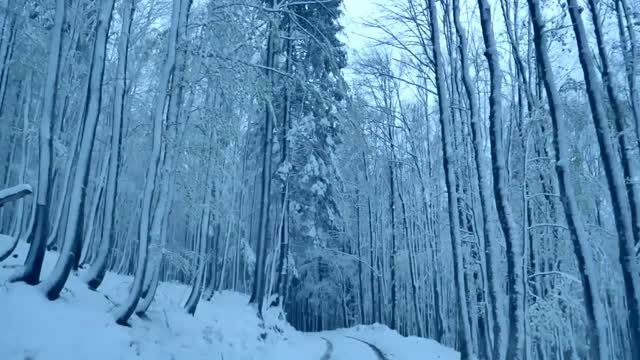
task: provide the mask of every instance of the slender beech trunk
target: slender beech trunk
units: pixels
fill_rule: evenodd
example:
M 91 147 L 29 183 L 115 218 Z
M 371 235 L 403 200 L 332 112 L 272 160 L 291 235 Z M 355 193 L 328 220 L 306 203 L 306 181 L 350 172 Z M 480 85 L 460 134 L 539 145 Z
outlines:
M 561 104 L 555 81 L 551 63 L 547 51 L 546 35 L 543 31 L 544 22 L 538 0 L 528 0 L 532 23 L 536 55 L 548 99 L 553 131 L 553 142 L 556 158 L 556 169 L 561 199 L 571 239 L 581 276 L 590 339 L 590 359 L 608 359 L 609 352 L 606 336 L 606 320 L 604 316 L 604 306 L 600 299 L 598 280 L 596 276 L 596 266 L 585 229 L 581 218 L 571 177 L 571 168 L 569 162 L 570 155 L 568 142 L 569 138 L 564 117 L 561 113 Z
M 213 224 L 210 225 L 211 212 L 211 208 L 213 201 L 213 194 L 216 189 L 207 187 L 204 206 L 201 223 L 200 233 L 197 252 L 197 266 L 193 284 L 188 300 L 185 304 L 185 308 L 188 314 L 194 315 L 202 293 L 203 283 L 205 273 L 206 255 L 206 251 L 208 242 L 213 240 Z M 208 181 L 211 177 L 206 177 Z
M 276 305 L 284 306 L 285 296 L 288 284 L 289 236 L 289 199 L 287 195 L 288 191 L 288 177 L 283 179 L 281 194 L 281 201 L 283 214 L 279 232 L 280 246 L 280 254 L 277 267 L 277 274 L 278 274 L 276 291 L 278 296 L 276 300 Z M 284 104 L 280 135 L 281 156 L 280 163 L 285 165 L 288 160 L 288 132 L 291 125 L 290 114 L 291 110 L 290 87 L 288 83 L 284 84 Z M 292 63 L 292 40 L 291 42 L 292 32 L 291 19 L 288 15 L 286 19 L 287 34 L 285 54 L 286 58 L 285 66 L 287 73 L 291 73 Z
M 117 182 L 120 166 L 121 154 L 122 132 L 124 121 L 124 105 L 127 86 L 127 64 L 130 35 L 136 0 L 124 0 L 122 4 L 122 22 L 118 47 L 117 77 L 115 91 L 113 113 L 114 113 L 111 136 L 110 153 L 108 175 L 105 194 L 105 216 L 97 258 L 89 270 L 85 278 L 90 289 L 95 290 L 100 286 L 107 270 L 108 259 L 115 237 L 114 223 L 117 194 Z
M 625 189 L 624 173 L 613 145 L 603 102 L 602 85 L 599 81 L 597 72 L 589 45 L 584 24 L 581 15 L 581 10 L 576 0 L 567 0 L 568 10 L 573 24 L 573 28 L 578 47 L 580 61 L 586 85 L 589 103 L 598 141 L 603 166 L 611 197 L 612 207 L 618 238 L 619 258 L 622 268 L 624 287 L 627 303 L 627 314 L 629 322 L 631 350 L 632 358 L 640 358 L 640 293 L 640 282 L 637 277 L 640 271 L 634 256 L 634 238 L 630 202 Z
M 96 34 L 88 86 L 87 106 L 84 120 L 78 125 L 83 127 L 82 137 L 77 165 L 74 175 L 64 245 L 51 275 L 43 285 L 48 299 L 53 300 L 57 299 L 65 284 L 72 267 L 80 258 L 78 242 L 81 240 L 77 233 L 78 227 L 81 220 L 86 181 L 90 166 L 90 158 L 93 146 L 98 121 L 102 95 L 102 86 L 105 63 L 106 49 L 113 8 L 116 0 L 105 0 L 99 4 L 99 15 L 96 27 Z
M 461 244 L 459 222 L 456 209 L 458 205 L 455 171 L 451 166 L 454 156 L 452 152 L 452 137 L 450 105 L 445 84 L 444 61 L 441 50 L 439 25 L 435 0 L 428 0 L 430 20 L 432 47 L 435 68 L 439 110 L 439 118 L 442 134 L 441 138 L 443 150 L 443 164 L 448 198 L 449 214 L 449 230 L 452 244 L 455 297 L 458 308 L 457 322 L 458 326 L 461 360 L 473 359 L 473 354 L 469 324 L 464 283 L 464 269 Z
M 409 231 L 405 202 L 400 189 L 398 195 L 401 205 L 403 220 L 404 235 L 407 245 L 407 251 L 409 263 L 409 269 L 411 286 L 412 306 L 413 304 L 414 317 L 417 327 L 417 336 L 421 337 L 425 336 L 422 323 L 422 319 L 419 308 L 417 296 L 418 292 L 418 286 L 416 277 L 416 268 L 414 256 L 414 251 L 412 247 Z
M 634 236 L 634 244 L 637 244 L 640 239 L 640 196 L 637 181 L 640 178 L 637 167 L 638 150 L 637 135 L 634 128 L 627 126 L 626 119 L 622 106 L 617 94 L 618 89 L 616 89 L 613 82 L 614 78 L 610 65 L 609 56 L 604 41 L 604 36 L 602 28 L 601 19 L 598 8 L 598 3 L 594 0 L 587 0 L 591 8 L 592 20 L 600 62 L 602 69 L 602 80 L 605 86 L 606 91 L 610 106 L 613 111 L 614 122 L 616 130 L 623 173 L 625 180 L 625 187 L 629 201 L 631 213 L 630 212 Z
M 265 103 L 265 119 L 262 150 L 262 156 L 261 197 L 258 228 L 257 241 L 256 262 L 254 270 L 254 280 L 250 302 L 257 305 L 258 315 L 262 320 L 262 311 L 265 293 L 266 283 L 265 265 L 267 249 L 267 235 L 268 231 L 271 183 L 273 129 L 273 120 L 274 114 L 271 97 L 268 96 L 264 99 Z M 277 27 L 274 23 L 270 23 L 269 25 L 266 54 L 266 74 L 268 78 L 269 90 L 273 90 L 273 72 L 271 69 L 274 63 L 275 43 L 276 31 Z
M 365 317 L 364 294 L 363 271 L 362 261 L 363 263 L 362 252 L 361 225 L 360 217 L 361 219 L 360 208 L 360 194 L 358 188 L 356 188 L 355 193 L 355 205 L 356 227 L 356 241 L 358 261 L 358 291 L 359 311 L 360 323 L 365 325 L 366 321 Z
M 636 32 L 634 29 L 634 17 L 632 14 L 627 0 L 616 0 L 616 11 L 618 16 L 618 20 L 620 39 L 623 43 L 623 49 L 626 68 L 626 73 L 630 94 L 630 98 L 634 120 L 634 125 L 637 138 L 635 140 L 640 144 L 640 91 L 637 78 L 638 61 L 640 61 L 640 50 Z M 627 40 L 625 36 L 625 28 L 628 39 L 628 50 L 626 45 Z
M 507 351 L 506 355 L 508 359 L 525 359 L 525 342 L 523 276 L 521 246 L 523 240 L 517 226 L 513 216 L 508 194 L 508 174 L 501 129 L 502 123 L 502 73 L 499 62 L 499 56 L 494 34 L 489 3 L 485 0 L 479 0 L 481 26 L 486 50 L 485 54 L 489 66 L 490 80 L 491 84 L 489 100 L 490 104 L 489 119 L 489 129 L 493 175 L 493 188 L 498 216 L 505 238 L 507 257 L 508 289 L 509 295 L 509 311 Z
M 389 164 L 389 184 L 390 188 L 389 201 L 389 208 L 391 223 L 391 240 L 390 267 L 391 297 L 391 324 L 390 328 L 396 330 L 398 327 L 397 302 L 397 278 L 396 256 L 397 250 L 395 229 L 396 231 L 395 216 L 395 181 L 394 177 L 395 157 L 393 134 L 391 128 L 391 122 L 388 125 L 388 133 L 391 149 Z M 392 120 L 388 119 L 389 123 Z
M 474 146 L 474 156 L 477 169 L 477 177 L 481 209 L 480 215 L 482 223 L 482 234 L 486 257 L 487 277 L 490 308 L 488 309 L 493 319 L 493 333 L 492 358 L 498 360 L 505 359 L 506 341 L 510 336 L 505 324 L 503 296 L 499 280 L 500 276 L 495 263 L 496 253 L 493 242 L 497 235 L 491 220 L 493 207 L 491 205 L 496 200 L 491 195 L 491 190 L 489 184 L 490 175 L 483 155 L 484 149 L 482 138 L 481 124 L 479 122 L 479 116 L 476 91 L 470 75 L 468 58 L 466 33 L 460 21 L 459 0 L 453 0 L 453 12 L 456 29 L 459 39 L 459 51 L 462 64 L 462 79 L 469 103 L 472 141 Z M 479 7 L 488 6 L 487 0 L 479 0 Z
M 49 228 L 49 204 L 51 181 L 50 182 L 53 157 L 53 143 L 52 132 L 59 75 L 60 54 L 63 32 L 63 26 L 65 19 L 65 0 L 56 0 L 55 17 L 50 41 L 46 79 L 44 86 L 44 99 L 39 134 L 39 156 L 38 179 L 34 227 L 29 238 L 31 245 L 28 253 L 23 272 L 15 275 L 14 280 L 22 280 L 31 285 L 39 283 L 41 269 L 44 257 Z
M 376 302 L 375 301 L 374 261 L 374 247 L 373 224 L 372 214 L 371 197 L 371 192 L 368 190 L 367 199 L 368 226 L 369 244 L 369 272 L 370 292 L 371 314 L 371 323 L 375 323 L 377 321 L 375 309 Z M 368 189 L 370 186 L 366 156 L 364 152 L 362 153 L 363 165 L 363 171 L 365 183 Z
M 0 115 L 3 115 L 4 111 L 4 101 L 8 86 L 9 74 L 9 68 L 12 60 L 16 42 L 15 40 L 18 27 L 16 24 L 17 14 L 19 10 L 14 0 L 7 1 L 6 9 L 7 13 L 6 15 L 2 33 L 3 37 L 0 46 Z
M 174 0 L 173 3 L 171 24 L 169 32 L 167 54 L 157 92 L 153 110 L 153 129 L 152 154 L 145 178 L 145 184 L 142 203 L 142 212 L 139 227 L 139 250 L 133 285 L 125 302 L 118 310 L 116 317 L 116 322 L 121 325 L 127 325 L 129 317 L 133 314 L 139 301 L 145 276 L 148 251 L 150 218 L 153 195 L 160 161 L 164 110 L 171 77 L 175 68 L 178 37 L 178 31 L 181 21 L 185 18 L 191 4 L 191 0 Z

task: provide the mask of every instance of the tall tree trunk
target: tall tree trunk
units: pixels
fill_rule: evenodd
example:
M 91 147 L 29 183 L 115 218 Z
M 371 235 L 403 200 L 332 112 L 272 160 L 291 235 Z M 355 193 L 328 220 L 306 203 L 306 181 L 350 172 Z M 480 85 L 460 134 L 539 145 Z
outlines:
M 45 249 L 49 228 L 49 215 L 50 182 L 53 157 L 53 145 L 52 132 L 59 75 L 60 54 L 63 32 L 63 26 L 65 19 L 65 0 L 56 0 L 55 18 L 51 36 L 48 58 L 47 74 L 44 86 L 44 99 L 39 134 L 39 157 L 38 180 L 34 227 L 29 238 L 31 244 L 23 272 L 15 275 L 14 280 L 21 280 L 31 285 L 39 283 L 41 269 L 45 253 Z
M 48 299 L 53 300 L 57 299 L 65 284 L 72 267 L 77 262 L 80 255 L 78 243 L 81 239 L 78 233 L 78 227 L 81 220 L 87 178 L 90 166 L 90 159 L 98 121 L 102 95 L 102 85 L 105 63 L 106 49 L 113 8 L 116 0 L 107 0 L 100 3 L 98 19 L 96 26 L 96 36 L 91 64 L 90 75 L 88 81 L 88 92 L 85 116 L 79 126 L 83 126 L 82 137 L 77 165 L 74 175 L 64 244 L 52 273 L 43 286 Z
M 279 232 L 280 244 L 280 254 L 277 267 L 277 286 L 276 291 L 278 296 L 276 299 L 276 305 L 284 306 L 285 296 L 288 284 L 289 252 L 289 218 L 288 177 L 286 174 L 282 184 L 281 197 L 281 201 L 283 214 Z M 290 85 L 285 82 L 284 89 L 284 102 L 280 136 L 281 157 L 280 162 L 282 166 L 287 166 L 289 145 L 288 132 L 291 125 L 291 104 Z M 292 36 L 292 28 L 290 14 L 286 18 L 287 37 L 285 51 L 286 60 L 285 67 L 287 73 L 291 73 L 292 63 L 292 41 L 290 40 Z
M 614 86 L 614 77 L 610 65 L 609 57 L 604 42 L 604 35 L 602 29 L 601 18 L 598 9 L 598 5 L 595 0 L 587 0 L 591 8 L 592 19 L 598 52 L 602 69 L 602 78 L 610 105 L 613 111 L 614 122 L 618 141 L 623 173 L 625 180 L 625 187 L 629 201 L 631 218 L 634 236 L 634 244 L 637 244 L 640 239 L 640 197 L 638 186 L 635 180 L 640 178 L 637 167 L 638 150 L 637 135 L 634 128 L 627 126 L 626 119 L 623 109 L 617 94 L 617 90 Z
M 87 273 L 85 279 L 90 289 L 95 290 L 99 287 L 106 273 L 109 254 L 114 243 L 115 235 L 114 223 L 117 194 L 117 182 L 121 158 L 122 132 L 124 121 L 125 97 L 127 90 L 127 65 L 131 26 L 137 0 L 124 0 L 122 4 L 122 21 L 118 46 L 117 78 L 115 87 L 114 104 L 114 113 L 111 136 L 109 164 L 108 175 L 105 194 L 105 214 L 98 254 L 96 259 Z
M 355 205 L 356 227 L 356 241 L 358 261 L 358 295 L 359 309 L 360 323 L 365 325 L 366 321 L 365 314 L 364 293 L 363 270 L 362 246 L 361 231 L 360 232 L 361 227 L 360 220 L 361 216 L 360 211 L 360 194 L 358 189 L 356 187 L 355 198 Z
M 603 103 L 602 84 L 598 81 L 596 68 L 593 61 L 584 24 L 581 15 L 581 11 L 576 0 L 567 0 L 568 7 L 578 47 L 579 57 L 585 80 L 592 117 L 595 127 L 603 166 L 609 189 L 618 238 L 619 260 L 621 264 L 624 283 L 624 289 L 627 302 L 627 313 L 629 322 L 631 349 L 632 358 L 640 358 L 640 293 L 640 282 L 637 277 L 640 271 L 637 263 L 634 259 L 634 235 L 631 214 L 630 201 L 625 190 L 625 181 L 622 168 L 615 152 Z
M 474 147 L 474 154 L 477 170 L 477 178 L 481 209 L 480 215 L 482 224 L 482 234 L 486 257 L 487 277 L 490 309 L 488 309 L 493 319 L 493 330 L 492 358 L 498 360 L 505 359 L 506 345 L 505 340 L 509 339 L 509 333 L 505 326 L 505 318 L 503 314 L 504 305 L 495 258 L 495 251 L 493 242 L 496 236 L 492 220 L 493 208 L 491 204 L 495 203 L 495 199 L 491 195 L 491 190 L 489 186 L 489 172 L 483 155 L 484 149 L 482 138 L 481 125 L 479 121 L 479 116 L 476 91 L 470 76 L 466 34 L 460 20 L 459 0 L 453 0 L 453 7 L 454 20 L 459 40 L 459 51 L 462 64 L 462 79 L 469 103 L 470 113 L 471 134 Z M 479 0 L 479 7 L 488 6 L 486 0 Z
M 479 0 L 481 26 L 486 50 L 485 54 L 489 66 L 490 80 L 491 84 L 489 102 L 490 109 L 489 114 L 489 128 L 493 174 L 493 188 L 498 216 L 505 238 L 507 257 L 509 304 L 508 338 L 506 355 L 508 359 L 525 359 L 525 352 L 524 303 L 522 257 L 520 250 L 523 240 L 520 236 L 509 201 L 508 188 L 509 177 L 501 129 L 502 125 L 502 73 L 499 62 L 499 57 L 492 24 L 490 4 L 485 0 Z
M 139 238 L 139 250 L 133 285 L 125 302 L 118 310 L 116 317 L 116 322 L 121 325 L 127 325 L 128 320 L 135 310 L 140 298 L 146 273 L 149 237 L 149 229 L 153 196 L 160 161 L 163 126 L 163 117 L 168 90 L 175 67 L 179 28 L 182 21 L 186 21 L 188 11 L 191 5 L 191 0 L 173 0 L 172 16 L 169 34 L 166 60 L 164 64 L 153 110 L 153 131 L 152 154 L 145 178 L 145 185 L 142 203 L 142 211 L 138 234 Z
M 450 166 L 453 160 L 451 118 L 449 101 L 445 84 L 444 61 L 441 50 L 439 25 L 435 0 L 428 0 L 431 32 L 432 49 L 435 67 L 439 112 L 439 118 L 442 134 L 441 138 L 443 151 L 443 164 L 445 175 L 445 182 L 447 190 L 449 211 L 449 227 L 453 257 L 453 262 L 455 297 L 458 309 L 457 319 L 460 345 L 461 360 L 473 359 L 473 354 L 469 324 L 464 283 L 464 269 L 458 216 L 456 211 L 458 204 L 456 179 L 454 169 Z
M 371 315 L 371 323 L 375 323 L 377 321 L 375 307 L 376 303 L 375 298 L 375 290 L 374 271 L 375 267 L 374 260 L 374 246 L 373 225 L 371 201 L 370 191 L 367 195 L 367 211 L 369 243 L 369 272 Z M 370 185 L 368 174 L 368 170 L 366 158 L 366 155 L 363 151 L 362 155 L 363 163 L 363 172 L 366 185 L 369 189 Z
M 417 327 L 417 336 L 421 337 L 425 336 L 422 323 L 422 319 L 419 308 L 417 296 L 418 296 L 418 291 L 415 260 L 414 250 L 411 243 L 407 218 L 407 213 L 404 199 L 401 190 L 399 190 L 398 195 L 401 205 L 403 220 L 404 234 L 407 245 L 407 251 L 409 263 L 409 271 L 411 286 L 412 306 L 413 304 L 414 317 Z
M 261 198 L 259 217 L 257 240 L 256 262 L 254 270 L 254 282 L 252 288 L 252 294 L 249 303 L 257 305 L 258 315 L 261 319 L 266 286 L 265 266 L 267 250 L 267 232 L 268 234 L 271 183 L 273 128 L 273 122 L 274 112 L 272 104 L 272 97 L 268 95 L 264 98 L 265 104 L 265 118 L 262 148 L 262 155 Z M 266 73 L 268 80 L 268 88 L 271 92 L 274 88 L 273 73 L 272 69 L 274 64 L 275 50 L 276 24 L 271 22 L 269 25 L 266 54 Z
M 634 17 L 632 14 L 627 0 L 616 0 L 616 11 L 618 16 L 618 20 L 620 39 L 623 44 L 623 57 L 625 61 L 627 78 L 630 94 L 630 98 L 634 120 L 634 125 L 637 138 L 635 140 L 640 144 L 640 92 L 637 77 L 638 62 L 640 58 L 640 51 L 637 36 L 633 26 L 634 22 Z M 625 28 L 628 39 L 628 50 L 626 45 L 627 40 L 625 36 Z M 626 27 L 624 23 L 626 19 Z
M 390 264 L 391 300 L 391 324 L 390 328 L 396 330 L 398 327 L 397 302 L 397 275 L 396 256 L 397 250 L 395 229 L 396 231 L 395 216 L 395 181 L 394 177 L 395 157 L 394 142 L 391 128 L 392 124 L 388 122 L 388 134 L 391 148 L 391 152 L 389 162 L 389 184 L 390 188 L 389 201 L 389 208 L 391 223 L 391 241 Z M 392 120 L 388 119 L 386 120 L 389 122 Z
M 606 321 L 604 317 L 604 307 L 601 301 L 596 273 L 596 268 L 587 235 L 581 218 L 571 177 L 570 157 L 568 140 L 569 138 L 564 117 L 562 116 L 560 108 L 561 104 L 547 50 L 547 43 L 543 27 L 544 22 L 538 0 L 528 0 L 532 23 L 536 53 L 537 58 L 548 99 L 553 131 L 553 141 L 556 158 L 556 168 L 560 193 L 573 247 L 575 252 L 581 276 L 590 339 L 590 359 L 607 359 L 609 354 L 606 336 Z
M 191 292 L 187 301 L 185 304 L 185 308 L 188 314 L 194 315 L 202 293 L 203 283 L 205 273 L 206 255 L 207 244 L 213 239 L 213 227 L 210 223 L 211 213 L 210 207 L 212 206 L 214 189 L 212 188 L 207 190 L 201 224 L 197 253 L 197 267 Z

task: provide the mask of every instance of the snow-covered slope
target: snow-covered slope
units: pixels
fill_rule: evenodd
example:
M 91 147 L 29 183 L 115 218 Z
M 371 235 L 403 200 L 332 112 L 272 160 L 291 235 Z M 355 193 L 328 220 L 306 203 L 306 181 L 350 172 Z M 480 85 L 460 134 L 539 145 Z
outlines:
M 261 324 L 253 307 L 249 306 L 247 295 L 227 291 L 217 293 L 210 302 L 203 301 L 199 304 L 195 317 L 186 314 L 181 306 L 189 294 L 189 288 L 181 284 L 161 283 L 148 319 L 132 318 L 131 327 L 123 327 L 115 324 L 113 314 L 116 304 L 125 297 L 132 278 L 109 273 L 99 292 L 90 291 L 81 280 L 82 273 L 70 278 L 59 300 L 50 303 L 38 288 L 19 283 L 15 284 L 6 282 L 17 266 L 22 265 L 29 246 L 21 242 L 14 255 L 0 264 L 0 359 L 8 360 L 37 359 L 83 359 L 102 360 L 127 359 L 170 360 L 289 359 L 375 359 L 380 358 L 370 346 L 353 338 L 364 340 L 378 347 L 387 359 L 430 359 L 458 359 L 457 353 L 430 340 L 403 337 L 383 326 L 363 326 L 335 331 L 312 334 L 298 332 L 278 316 L 277 310 L 265 313 L 265 323 Z M 45 259 L 44 274 L 54 265 L 56 253 L 48 253 Z

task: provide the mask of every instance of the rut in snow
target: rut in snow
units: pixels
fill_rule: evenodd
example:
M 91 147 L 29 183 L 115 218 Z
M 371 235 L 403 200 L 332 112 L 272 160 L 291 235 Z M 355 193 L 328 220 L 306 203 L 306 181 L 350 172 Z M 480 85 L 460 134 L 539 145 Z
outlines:
M 333 343 L 327 339 L 323 337 L 321 338 L 326 342 L 327 346 L 325 353 L 322 355 L 321 360 L 329 360 L 333 351 Z
M 363 343 L 370 347 L 376 355 L 378 360 L 389 360 L 383 351 L 373 344 L 358 338 L 353 337 L 349 336 L 345 336 L 349 338 Z

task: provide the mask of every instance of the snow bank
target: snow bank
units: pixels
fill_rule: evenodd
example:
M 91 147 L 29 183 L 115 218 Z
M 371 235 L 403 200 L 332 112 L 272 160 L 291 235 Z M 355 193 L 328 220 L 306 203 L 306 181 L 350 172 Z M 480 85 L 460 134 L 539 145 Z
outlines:
M 266 312 L 264 327 L 258 320 L 255 309 L 248 305 L 248 296 L 228 291 L 217 293 L 210 302 L 200 301 L 195 317 L 187 315 L 182 306 L 189 294 L 189 288 L 180 284 L 161 283 L 147 320 L 132 317 L 130 328 L 115 324 L 113 313 L 117 303 L 126 297 L 132 278 L 109 273 L 98 292 L 90 291 L 81 280 L 81 274 L 71 276 L 59 300 L 50 303 L 39 288 L 20 283 L 14 284 L 6 282 L 16 268 L 23 264 L 29 246 L 21 242 L 15 252 L 19 257 L 6 259 L 0 266 L 0 359 L 35 359 L 39 360 L 78 359 L 106 360 L 123 359 L 161 360 L 166 359 L 212 360 L 231 359 L 247 360 L 270 359 L 300 359 L 299 353 L 316 354 L 319 359 L 326 347 L 321 339 L 296 332 L 274 311 Z M 55 263 L 56 253 L 47 253 L 43 274 L 47 274 Z
M 461 357 L 458 352 L 450 348 L 444 346 L 433 340 L 411 336 L 405 337 L 385 325 L 377 324 L 370 325 L 358 325 L 352 328 L 335 330 L 327 333 L 345 337 L 359 339 L 376 346 L 380 349 L 389 360 L 405 360 L 420 359 L 443 360 L 457 360 Z

